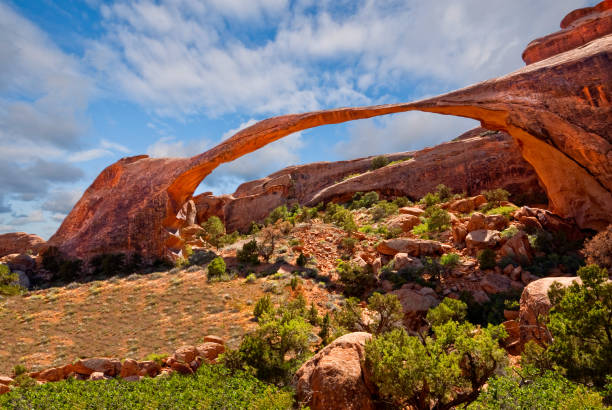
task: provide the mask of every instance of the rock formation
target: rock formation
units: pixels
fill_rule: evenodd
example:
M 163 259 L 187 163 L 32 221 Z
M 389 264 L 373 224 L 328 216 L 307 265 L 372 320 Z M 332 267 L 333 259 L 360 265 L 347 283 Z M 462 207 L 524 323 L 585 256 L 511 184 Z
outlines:
M 612 89 L 612 36 L 596 30 L 592 41 L 529 65 L 510 74 L 443 95 L 415 102 L 354 108 L 343 108 L 300 114 L 286 115 L 267 119 L 241 131 L 207 152 L 188 158 L 164 158 L 156 159 L 140 156 L 122 159 L 104 170 L 87 190 L 49 242 L 67 255 L 88 258 L 96 254 L 108 252 L 138 252 L 149 257 L 173 255 L 181 251 L 182 241 L 176 233 L 186 220 L 180 218 L 179 212 L 203 179 L 220 164 L 231 161 L 294 132 L 318 126 L 413 110 L 460 116 L 476 119 L 487 129 L 507 131 L 517 142 L 522 155 L 534 168 L 548 195 L 552 210 L 563 217 L 574 218 L 579 227 L 601 230 L 612 222 L 612 129 L 610 125 Z M 608 18 L 608 11 L 588 15 L 595 21 Z M 609 0 L 595 7 L 604 10 L 609 9 Z M 579 22 L 573 17 L 568 17 L 568 26 Z M 574 45 L 566 41 L 567 46 L 557 47 L 558 52 Z
M 521 156 L 517 145 L 507 133 L 493 132 L 478 128 L 467 133 L 453 141 L 419 151 L 385 155 L 389 161 L 402 161 L 376 170 L 370 170 L 373 156 L 349 161 L 325 162 L 289 167 L 261 179 L 242 184 L 233 194 L 216 197 L 209 193 L 199 195 L 194 198 L 198 212 L 198 221 L 202 223 L 213 214 L 223 219 L 228 231 L 247 231 L 252 221 L 261 222 L 277 205 L 297 203 L 312 206 L 319 202 L 348 200 L 357 192 L 377 191 L 384 196 L 406 196 L 414 200 L 434 190 L 438 184 L 443 183 L 455 191 L 475 194 L 487 189 L 503 188 L 514 194 L 535 196 L 544 195 L 534 170 Z
M 374 405 L 371 394 L 375 391 L 374 385 L 366 383 L 365 373 L 362 364 L 365 357 L 365 342 L 372 338 L 371 334 L 363 332 L 357 332 L 344 335 L 334 341 L 301 366 L 294 377 L 297 399 L 300 404 L 309 406 L 312 410 L 325 409 L 373 409 Z
M 39 236 L 22 232 L 17 232 L 15 233 L 0 234 L 0 257 L 12 254 L 25 254 L 29 251 L 35 255 L 41 247 L 45 244 L 45 241 Z

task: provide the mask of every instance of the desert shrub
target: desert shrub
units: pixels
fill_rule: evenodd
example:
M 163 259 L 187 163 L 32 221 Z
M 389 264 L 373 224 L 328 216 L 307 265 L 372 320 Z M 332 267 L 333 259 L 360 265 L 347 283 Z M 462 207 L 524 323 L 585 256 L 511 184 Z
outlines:
M 428 193 L 418 202 L 422 204 L 423 204 L 427 207 L 430 207 L 437 204 L 441 202 L 441 201 L 438 195 L 433 193 Z
M 344 287 L 344 293 L 348 296 L 355 296 L 360 297 L 369 289 L 375 286 L 377 281 L 370 266 L 363 268 L 347 262 L 340 261 L 336 267 L 341 282 Z
M 259 263 L 258 256 L 257 243 L 254 239 L 242 245 L 242 248 L 237 251 L 237 260 L 242 263 L 253 265 Z
M 357 241 L 358 242 L 356 238 L 347 237 L 342 239 L 341 244 L 342 248 L 345 249 L 351 253 L 353 252 L 356 246 Z
M 379 221 L 384 218 L 394 214 L 398 212 L 398 206 L 393 203 L 382 200 L 377 203 L 370 211 L 373 221 Z
M 113 254 L 102 254 L 94 256 L 90 261 L 89 264 L 93 274 L 108 277 L 127 273 L 125 254 L 119 253 Z
M 368 320 L 364 320 L 363 310 L 359 305 L 358 299 L 354 298 L 347 299 L 341 309 L 334 313 L 334 319 L 339 326 L 352 332 L 363 331 L 377 335 L 383 333 L 393 330 L 402 326 L 403 310 L 398 298 L 393 294 L 386 294 L 374 293 L 368 300 L 367 308 L 371 315 Z
M 307 319 L 310 324 L 314 326 L 318 325 L 321 321 L 316 307 L 312 301 L 309 311 L 308 309 Z
M 455 253 L 448 253 L 443 255 L 442 255 L 439 262 L 445 268 L 449 269 L 454 267 L 458 265 L 461 256 Z
M 294 276 L 293 276 L 290 281 L 290 286 L 292 290 L 296 290 L 301 283 L 300 279 L 298 277 Z
M 203 232 L 203 237 L 207 242 L 213 246 L 218 249 L 223 245 L 222 239 L 225 233 L 225 228 L 223 223 L 219 217 L 215 216 L 211 216 L 207 221 L 202 224 Z
M 380 224 L 377 228 L 376 227 L 375 233 L 382 236 L 386 239 L 396 238 L 397 237 L 403 233 L 403 230 L 399 227 L 388 228 L 388 226 Z
M 493 269 L 496 264 L 496 255 L 494 250 L 487 248 L 478 253 L 477 257 L 480 269 Z
M 488 215 L 502 215 L 507 218 L 510 218 L 511 213 L 514 212 L 517 208 L 513 206 L 500 206 L 487 210 L 485 213 Z
M 279 220 L 283 220 L 289 216 L 289 213 L 286 206 L 285 205 L 281 205 L 276 208 L 270 212 L 270 214 L 265 219 L 265 224 L 268 225 L 276 223 Z
M 371 167 L 372 171 L 386 166 L 391 162 L 386 157 L 382 156 L 377 156 L 372 159 Z
M 226 265 L 224 259 L 221 257 L 217 257 L 211 261 L 211 262 L 208 266 L 208 271 L 207 275 L 208 279 L 216 278 L 220 277 L 226 273 Z
M 188 259 L 183 257 L 180 257 L 175 260 L 174 265 L 175 268 L 181 269 L 188 266 L 189 265 L 189 261 Z
M 445 267 L 441 265 L 439 260 L 428 256 L 421 259 L 424 267 L 420 270 L 421 274 L 429 274 L 429 282 L 437 283 L 441 280 L 442 274 L 446 271 Z
M 262 256 L 265 262 L 268 263 L 270 259 L 274 252 L 277 242 L 280 238 L 280 232 L 272 227 L 267 227 L 259 233 L 260 240 L 257 244 L 257 249 L 260 256 Z
M 265 295 L 257 301 L 254 307 L 253 314 L 256 319 L 258 319 L 264 314 L 273 312 L 274 308 L 271 299 L 269 295 Z
M 23 287 L 19 286 L 19 279 L 17 274 L 12 273 L 7 265 L 0 264 L 0 295 L 9 296 L 16 295 L 20 294 L 26 290 Z
M 49 247 L 42 255 L 42 262 L 43 268 L 49 271 L 53 274 L 53 279 L 65 282 L 71 282 L 79 278 L 82 273 L 83 260 L 66 258 L 56 247 Z
M 261 379 L 281 384 L 288 383 L 292 375 L 306 358 L 309 354 L 309 336 L 312 328 L 304 316 L 306 312 L 304 297 L 293 300 L 275 310 L 269 310 L 259 316 L 257 329 L 243 338 L 239 350 L 240 358 L 243 364 L 254 369 L 257 377 Z
M 261 381 L 246 372 L 239 370 L 233 372 L 225 366 L 203 364 L 193 376 L 187 377 L 175 374 L 168 377 L 146 378 L 137 383 L 116 379 L 111 379 L 93 382 L 70 379 L 28 388 L 19 388 L 0 396 L 0 408 L 23 409 L 116 409 L 120 410 L 170 408 L 201 409 L 199 408 L 230 409 L 246 408 L 253 409 L 291 409 L 293 405 L 292 393 Z
M 508 240 L 515 236 L 515 235 L 519 233 L 519 229 L 515 226 L 513 225 L 503 230 L 500 234 L 501 238 Z
M 521 295 L 521 291 L 512 291 L 489 295 L 489 300 L 483 303 L 479 303 L 475 301 L 472 294 L 468 291 L 462 291 L 459 299 L 467 305 L 467 320 L 472 323 L 484 326 L 491 324 L 497 325 L 506 320 L 503 314 L 504 309 L 515 310 Z
M 607 382 L 607 377 L 612 376 L 612 309 L 612 283 L 608 281 L 608 271 L 595 265 L 589 265 L 578 270 L 578 275 L 582 280 L 582 284 L 574 283 L 565 289 L 559 284 L 553 285 L 548 294 L 552 305 L 547 326 L 553 338 L 553 342 L 548 349 L 552 360 L 565 369 L 568 379 L 587 384 L 592 384 L 602 389 Z
M 401 197 L 396 197 L 392 202 L 399 208 L 405 207 L 411 204 L 410 200 L 407 197 L 403 196 Z
M 437 308 L 430 310 L 428 317 L 433 323 L 429 335 L 410 336 L 404 329 L 398 329 L 373 337 L 371 341 L 366 342 L 366 366 L 371 370 L 371 379 L 378 387 L 381 395 L 401 408 L 408 406 L 421 409 L 451 408 L 470 403 L 476 399 L 480 391 L 490 377 L 506 365 L 507 359 L 506 353 L 498 344 L 506 335 L 503 326 L 489 326 L 484 329 L 463 321 L 461 303 L 452 302 L 451 304 L 443 304 L 440 309 L 457 309 L 461 311 L 437 313 Z
M 423 215 L 426 219 L 427 225 L 430 231 L 443 231 L 448 229 L 450 224 L 451 218 L 449 213 L 443 209 L 437 206 L 432 206 L 426 209 Z
M 606 407 L 602 403 L 602 398 L 599 394 L 579 385 L 573 384 L 558 373 L 550 371 L 541 376 L 532 377 L 528 381 L 522 378 L 517 374 L 512 374 L 505 376 L 496 376 L 489 379 L 487 389 L 480 394 L 477 401 L 467 408 L 473 410 L 496 409 L 603 409 Z
M 586 259 L 589 264 L 596 264 L 604 268 L 608 269 L 608 271 L 612 272 L 612 225 L 608 225 L 607 229 L 597 234 L 590 240 L 585 243 L 583 250 Z
M 487 200 L 488 204 L 487 205 L 487 209 L 489 209 L 501 206 L 501 202 L 508 200 L 509 196 L 509 192 L 501 188 L 497 188 L 497 189 L 482 191 L 481 194 L 484 195 Z
M 226 234 L 221 237 L 220 242 L 220 246 L 223 247 L 234 244 L 238 240 L 240 236 L 238 232 L 236 231 L 235 231 L 230 234 Z
M 252 235 L 256 234 L 260 231 L 263 226 L 259 224 L 252 220 L 247 233 L 250 235 Z
M 352 209 L 369 208 L 371 207 L 380 200 L 379 194 L 375 191 L 371 191 L 364 194 L 363 192 L 358 192 L 354 194 L 348 208 Z
M 443 184 L 439 184 L 436 188 L 436 194 L 441 202 L 445 202 L 452 198 L 453 196 L 452 190 L 450 188 Z
M 250 273 L 245 279 L 245 282 L 248 283 L 254 283 L 256 280 L 257 279 L 255 274 L 254 273 Z
M 304 254 L 300 252 L 300 253 L 297 259 L 296 260 L 296 264 L 301 267 L 305 266 L 307 264 L 308 260 Z
M 165 360 L 168 356 L 168 354 L 160 354 L 152 353 L 148 355 L 145 358 L 146 361 L 152 361 L 156 363 L 160 366 L 162 366 L 163 365 Z

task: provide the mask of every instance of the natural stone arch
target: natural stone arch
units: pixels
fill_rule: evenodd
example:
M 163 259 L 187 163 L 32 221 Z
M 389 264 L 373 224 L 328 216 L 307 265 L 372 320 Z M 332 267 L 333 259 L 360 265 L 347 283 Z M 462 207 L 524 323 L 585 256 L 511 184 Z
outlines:
M 516 139 L 523 156 L 534 168 L 547 192 L 553 211 L 562 216 L 573 218 L 581 228 L 602 229 L 612 221 L 612 129 L 610 125 L 612 89 L 612 34 L 581 47 L 530 65 L 503 77 L 487 81 L 444 95 L 416 102 L 353 108 L 343 108 L 269 118 L 245 129 L 206 152 L 190 158 L 165 158 L 155 159 L 144 156 L 125 158 L 105 169 L 87 190 L 48 243 L 68 255 L 85 258 L 96 254 L 110 252 L 139 252 L 148 257 L 165 256 L 180 251 L 183 243 L 177 232 L 184 221 L 176 216 L 203 179 L 219 165 L 231 161 L 292 133 L 313 127 L 414 110 L 467 117 L 478 120 L 487 128 L 506 131 Z

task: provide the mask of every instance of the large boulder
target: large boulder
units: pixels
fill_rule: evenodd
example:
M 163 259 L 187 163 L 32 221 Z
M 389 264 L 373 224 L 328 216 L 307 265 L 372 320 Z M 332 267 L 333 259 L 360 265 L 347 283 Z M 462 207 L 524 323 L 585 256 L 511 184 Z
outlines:
M 294 376 L 294 382 L 298 403 L 309 407 L 313 410 L 341 409 L 346 410 L 368 410 L 374 408 L 372 397 L 373 391 L 365 381 L 363 363 L 365 356 L 365 343 L 372 338 L 371 334 L 363 332 L 357 332 L 344 335 L 334 341 L 301 366 Z
M 480 284 L 483 290 L 489 294 L 505 293 L 513 289 L 513 283 L 512 279 L 504 275 L 495 273 L 491 273 L 484 276 L 481 281 Z
M 86 375 L 90 375 L 94 373 L 101 373 L 107 376 L 114 376 L 120 374 L 121 370 L 121 363 L 118 359 L 108 358 L 89 358 L 85 359 L 82 359 L 75 362 L 72 369 L 76 373 Z
M 394 229 L 400 229 L 405 232 L 411 231 L 415 226 L 421 224 L 420 218 L 416 216 L 408 214 L 400 214 L 389 219 L 386 224 L 389 228 Z
M 429 293 L 421 292 L 411 289 L 405 285 L 400 289 L 389 292 L 396 295 L 401 303 L 404 316 L 404 321 L 408 326 L 412 326 L 414 324 L 418 325 L 419 318 L 425 314 L 430 308 L 437 306 L 440 302 L 433 291 Z
M 466 235 L 465 241 L 468 248 L 478 249 L 489 248 L 496 246 L 501 239 L 498 231 L 485 229 L 481 229 L 470 232 Z
M 523 291 L 520 300 L 520 304 L 519 319 L 521 343 L 523 344 L 530 340 L 535 339 L 545 343 L 550 341 L 550 336 L 544 324 L 549 311 L 551 307 L 551 303 L 548 296 L 548 292 L 554 283 L 558 283 L 565 287 L 569 286 L 574 282 L 581 283 L 580 277 L 550 277 L 533 281 L 526 286 Z
M 219 355 L 225 352 L 225 346 L 222 344 L 214 342 L 206 342 L 196 347 L 199 356 L 207 362 L 205 363 L 215 363 Z
M 531 246 L 526 233 L 522 231 L 520 231 L 505 242 L 501 249 L 501 253 L 505 256 L 507 256 L 521 263 L 526 262 L 531 262 L 533 255 L 533 250 Z
M 411 257 L 406 253 L 397 253 L 393 259 L 393 269 L 398 270 L 407 267 L 412 267 L 417 269 L 423 267 L 423 264 L 420 259 Z
M 377 247 L 378 252 L 384 255 L 394 256 L 398 253 L 405 253 L 409 255 L 418 257 L 423 256 L 428 256 L 442 254 L 446 250 L 446 246 L 436 241 L 418 239 L 404 238 L 395 238 L 382 241 Z

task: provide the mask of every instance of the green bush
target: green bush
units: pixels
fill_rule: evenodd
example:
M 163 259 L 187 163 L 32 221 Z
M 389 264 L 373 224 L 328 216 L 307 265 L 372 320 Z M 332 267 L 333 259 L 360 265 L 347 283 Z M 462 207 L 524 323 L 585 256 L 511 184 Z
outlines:
M 419 202 L 427 207 L 430 207 L 441 202 L 441 201 L 438 195 L 433 193 L 427 193 Z
M 211 216 L 207 221 L 202 224 L 203 232 L 203 237 L 207 242 L 213 246 L 218 249 L 223 245 L 222 238 L 225 233 L 225 228 L 223 223 L 218 216 Z
M 392 202 L 399 208 L 405 207 L 411 204 L 410 200 L 407 197 L 403 196 L 401 197 L 396 197 Z
M 509 219 L 512 212 L 513 212 L 518 209 L 517 208 L 513 206 L 500 206 L 487 210 L 485 213 L 488 215 L 502 215 L 507 218 Z
M 487 248 L 478 253 L 477 259 L 478 259 L 480 269 L 484 270 L 487 269 L 493 269 L 496 265 L 496 256 L 495 252 L 491 249 Z
M 146 378 L 137 383 L 114 379 L 91 382 L 71 379 L 28 388 L 19 388 L 0 396 L 0 408 L 23 409 L 121 409 L 119 410 L 169 408 L 194 409 L 237 409 L 241 408 L 258 409 L 291 409 L 293 405 L 292 393 L 260 381 L 243 371 L 232 372 L 224 366 L 203 364 L 193 376 L 182 376 L 176 373 L 169 377 Z
M 53 279 L 65 282 L 72 282 L 78 280 L 82 273 L 83 260 L 75 259 L 66 258 L 56 247 L 50 246 L 42 255 L 42 262 L 43 268 L 49 271 L 53 274 Z
M 351 253 L 353 252 L 356 246 L 357 242 L 358 242 L 356 238 L 347 237 L 342 239 L 341 244 L 342 248 L 345 249 Z
M 358 192 L 354 194 L 349 205 L 349 209 L 371 208 L 371 207 L 380 200 L 379 194 L 375 191 L 371 191 L 364 194 L 363 192 Z
M 375 286 L 377 281 L 371 267 L 364 268 L 342 261 L 340 261 L 337 266 L 337 270 L 340 282 L 344 285 L 344 293 L 348 296 L 355 296 L 360 297 L 368 290 Z
M 308 260 L 304 254 L 300 252 L 300 253 L 296 261 L 296 264 L 301 267 L 303 267 L 307 264 Z
M 458 265 L 461 256 L 455 253 L 448 253 L 441 256 L 440 260 L 440 264 L 444 267 L 448 269 L 448 268 L 452 268 Z
M 452 198 L 453 196 L 452 190 L 450 188 L 443 184 L 439 184 L 436 188 L 436 193 L 438 197 L 441 202 L 445 202 Z
M 489 301 L 483 303 L 479 303 L 475 301 L 472 294 L 468 291 L 462 291 L 460 294 L 460 300 L 466 303 L 468 307 L 467 314 L 468 321 L 472 323 L 484 326 L 490 324 L 496 325 L 501 323 L 506 320 L 503 313 L 504 309 L 515 310 L 521 295 L 521 291 L 512 291 L 489 295 Z
M 271 299 L 269 295 L 265 295 L 257 301 L 253 310 L 253 314 L 256 319 L 260 319 L 264 314 L 269 314 L 273 312 L 274 308 Z
M 17 274 L 12 273 L 7 265 L 0 264 L 0 295 L 8 296 L 17 295 L 23 293 L 26 289 L 20 286 L 19 285 L 19 279 Z
M 377 156 L 372 159 L 371 167 L 372 171 L 386 166 L 391 162 L 386 157 L 382 156 Z
M 289 213 L 286 206 L 285 205 L 281 205 L 270 212 L 270 214 L 265 219 L 265 224 L 268 225 L 276 223 L 279 220 L 283 220 L 289 216 Z
M 211 262 L 208 266 L 208 271 L 207 275 L 208 279 L 216 278 L 220 277 L 226 273 L 226 265 L 224 259 L 221 257 L 217 257 L 211 261 Z
M 400 408 L 409 407 L 421 409 L 447 409 L 470 403 L 477 398 L 479 392 L 491 376 L 504 367 L 507 361 L 507 354 L 498 344 L 506 335 L 503 326 L 491 326 L 480 328 L 462 320 L 465 306 L 454 301 L 449 304 L 442 304 L 440 308 L 446 310 L 459 309 L 460 311 L 439 313 L 435 307 L 427 316 L 433 323 L 429 335 L 410 336 L 404 329 L 398 329 L 373 337 L 371 341 L 366 342 L 366 354 L 365 363 L 371 372 L 371 379 L 379 389 L 381 395 Z
M 500 409 L 518 409 L 522 410 L 541 409 L 604 409 L 605 407 L 602 403 L 602 398 L 599 394 L 579 385 L 573 384 L 556 372 L 547 372 L 543 375 L 530 378 L 527 382 L 518 375 L 512 374 L 505 376 L 496 376 L 489 379 L 487 389 L 480 394 L 477 401 L 467 407 L 471 410 Z
M 384 218 L 397 213 L 398 211 L 398 207 L 396 204 L 382 200 L 377 203 L 370 211 L 373 221 L 379 221 Z
M 285 305 L 276 310 L 268 311 L 259 316 L 257 329 L 243 338 L 239 350 L 240 359 L 244 366 L 253 368 L 257 377 L 264 380 L 282 384 L 289 383 L 292 375 L 309 355 L 309 337 L 312 327 L 305 318 L 306 312 L 305 300 L 301 297 L 289 302 Z
M 449 213 L 443 209 L 437 206 L 432 206 L 426 209 L 423 215 L 427 221 L 427 225 L 430 231 L 443 231 L 448 229 L 451 221 L 451 217 Z
M 507 228 L 500 233 L 501 238 L 507 240 L 513 237 L 517 234 L 519 233 L 519 229 L 515 226 L 511 226 Z
M 501 206 L 501 202 L 508 200 L 509 196 L 509 192 L 501 188 L 497 188 L 497 189 L 482 191 L 481 194 L 484 195 L 488 203 L 486 209 L 489 209 Z
M 154 362 L 161 366 L 163 365 L 165 360 L 168 356 L 168 354 L 161 354 L 151 353 L 145 357 L 145 360 Z
M 368 300 L 367 309 L 371 314 L 368 318 L 368 320 L 364 320 L 364 314 L 363 309 L 359 307 L 359 301 L 355 298 L 351 298 L 347 299 L 341 309 L 334 314 L 334 318 L 337 325 L 349 331 L 354 332 L 362 331 L 378 335 L 402 327 L 402 320 L 404 316 L 402 307 L 396 295 L 392 294 L 386 294 L 374 293 Z
M 608 281 L 608 271 L 595 265 L 589 265 L 578 270 L 578 274 L 583 284 L 575 283 L 566 288 L 562 288 L 560 284 L 553 285 L 548 293 L 552 307 L 549 316 L 549 322 L 547 326 L 553 338 L 553 342 L 548 349 L 553 361 L 564 368 L 569 379 L 603 388 L 612 372 L 612 283 Z
M 254 273 L 250 273 L 245 279 L 245 283 L 253 283 L 255 282 L 257 278 L 255 274 Z
M 608 269 L 608 271 L 612 272 L 612 225 L 609 225 L 606 230 L 600 232 L 584 244 L 583 252 L 589 264 L 596 264 L 604 268 Z
M 247 264 L 254 265 L 259 263 L 257 247 L 257 243 L 254 239 L 242 245 L 242 248 L 237 251 L 237 260 L 241 263 Z

